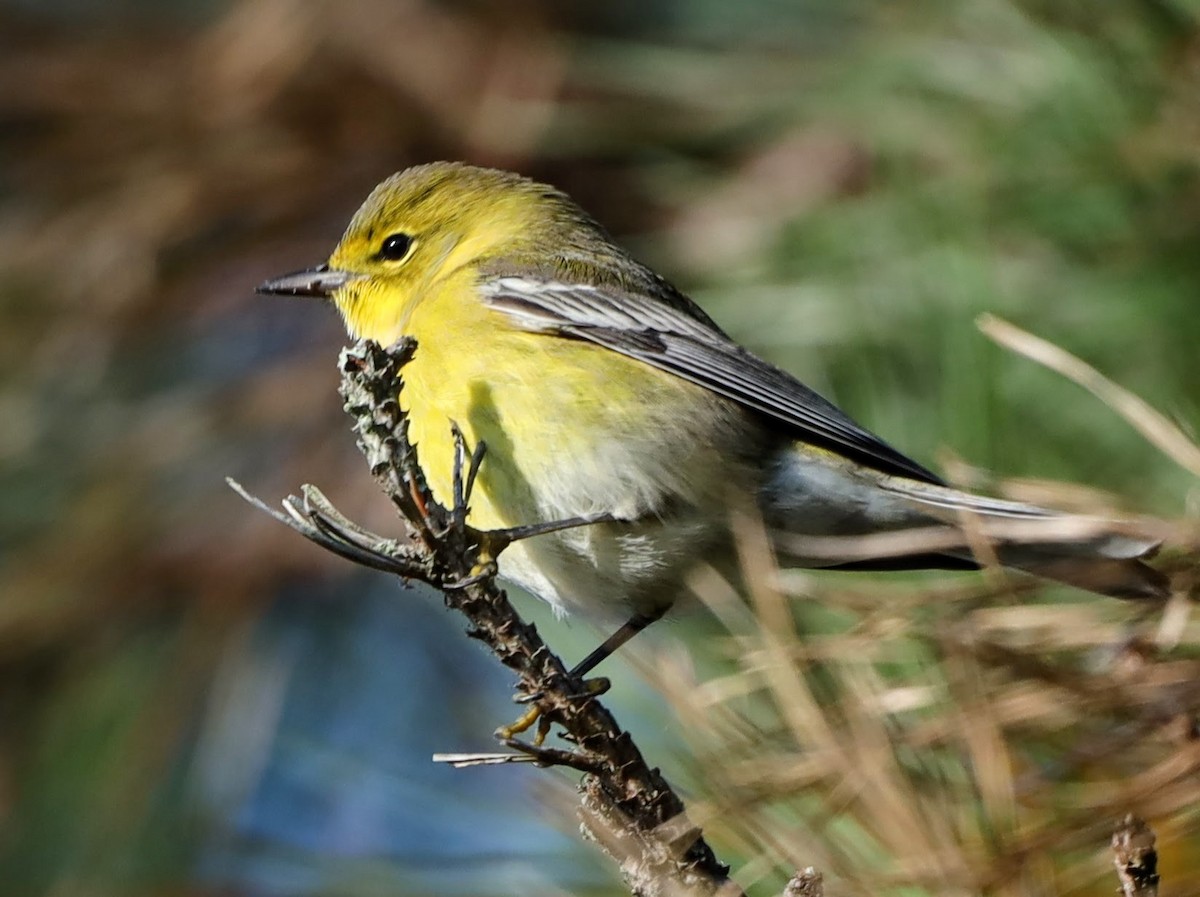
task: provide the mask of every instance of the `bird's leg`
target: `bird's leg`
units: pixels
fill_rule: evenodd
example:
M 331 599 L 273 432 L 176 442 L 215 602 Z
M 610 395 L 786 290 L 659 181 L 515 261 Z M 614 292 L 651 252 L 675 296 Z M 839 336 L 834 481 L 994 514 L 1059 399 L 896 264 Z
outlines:
M 613 514 L 604 513 L 485 531 L 471 531 L 471 536 L 478 540 L 478 559 L 469 576 L 458 582 L 442 584 L 446 588 L 461 588 L 495 574 L 495 558 L 512 543 L 533 537 L 618 520 Z M 455 451 L 453 470 L 453 506 L 450 511 L 447 529 L 466 533 L 470 499 L 486 450 L 486 445 L 481 441 L 469 452 L 465 435 L 457 423 L 451 422 Z M 594 697 L 607 691 L 611 683 L 603 677 L 587 680 L 583 677 L 643 629 L 663 616 L 667 606 L 648 612 L 638 612 L 570 671 L 567 675 L 582 686 L 574 697 Z M 524 715 L 513 723 L 497 730 L 496 735 L 507 742 L 538 724 L 534 745 L 540 747 L 549 733 L 550 723 L 536 703 L 543 695 L 534 692 L 518 699 L 533 704 Z
M 649 612 L 637 612 L 624 624 L 570 670 L 568 675 L 583 686 L 579 696 L 595 697 L 606 692 L 610 686 L 609 679 L 602 677 L 587 679 L 582 678 L 618 650 L 637 634 L 664 615 L 668 607 L 664 606 Z M 509 725 L 497 730 L 496 736 L 507 742 L 513 740 L 514 736 L 529 730 L 536 722 L 539 727 L 532 743 L 540 748 L 549 732 L 550 724 L 540 707 L 534 704 L 523 716 Z M 522 697 L 524 702 L 533 702 L 540 698 L 539 693 Z
M 506 539 L 508 544 L 541 535 L 603 523 L 615 522 L 618 518 L 611 514 L 604 513 L 593 515 L 584 515 L 542 523 L 519 526 L 493 531 L 493 534 Z
M 669 606 L 664 606 L 649 612 L 638 612 L 581 661 L 572 668 L 570 674 L 573 678 L 580 679 L 618 650 L 636 635 L 651 624 L 662 618 Z

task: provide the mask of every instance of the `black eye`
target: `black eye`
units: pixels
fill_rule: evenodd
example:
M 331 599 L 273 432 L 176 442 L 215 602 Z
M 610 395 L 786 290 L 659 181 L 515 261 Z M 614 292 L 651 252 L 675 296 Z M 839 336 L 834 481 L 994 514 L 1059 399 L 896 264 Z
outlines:
M 413 242 L 412 236 L 402 233 L 397 233 L 389 236 L 384 240 L 378 254 L 381 259 L 400 261 L 408 254 Z

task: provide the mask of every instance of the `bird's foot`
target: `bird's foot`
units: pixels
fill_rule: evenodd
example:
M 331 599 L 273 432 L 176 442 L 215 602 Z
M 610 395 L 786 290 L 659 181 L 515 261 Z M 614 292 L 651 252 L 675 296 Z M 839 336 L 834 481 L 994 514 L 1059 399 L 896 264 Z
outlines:
M 520 695 L 515 700 L 520 703 L 529 703 L 530 707 L 523 715 L 513 722 L 496 730 L 495 736 L 506 743 L 514 741 L 517 735 L 522 734 L 537 726 L 532 743 L 534 747 L 541 748 L 550 731 L 551 721 L 538 702 L 544 697 L 539 693 Z M 607 692 L 611 686 L 611 681 L 603 677 L 597 677 L 586 680 L 580 680 L 581 689 L 570 695 L 571 699 L 583 699 L 594 698 Z

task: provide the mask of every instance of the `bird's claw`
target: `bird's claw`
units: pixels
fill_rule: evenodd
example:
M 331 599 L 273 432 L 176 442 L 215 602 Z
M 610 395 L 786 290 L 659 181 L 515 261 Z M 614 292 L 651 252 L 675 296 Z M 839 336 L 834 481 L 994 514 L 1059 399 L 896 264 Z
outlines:
M 541 747 L 550 731 L 551 721 L 544 713 L 542 707 L 537 703 L 542 697 L 540 691 L 518 696 L 513 699 L 518 703 L 531 705 L 522 716 L 513 722 L 495 730 L 495 737 L 506 743 L 537 725 L 532 744 L 536 747 Z M 579 681 L 582 688 L 567 695 L 570 699 L 577 700 L 597 697 L 607 692 L 611 686 L 610 680 L 604 677 L 597 677 Z

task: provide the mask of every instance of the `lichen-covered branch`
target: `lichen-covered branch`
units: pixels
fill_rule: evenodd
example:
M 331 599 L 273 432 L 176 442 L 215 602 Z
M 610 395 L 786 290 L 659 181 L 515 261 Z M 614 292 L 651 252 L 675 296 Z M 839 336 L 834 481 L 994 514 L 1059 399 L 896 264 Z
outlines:
M 519 679 L 519 692 L 539 708 L 543 720 L 559 727 L 571 750 L 551 749 L 509 738 L 504 741 L 520 757 L 545 765 L 567 766 L 583 771 L 581 819 L 584 833 L 617 860 L 632 892 L 639 897 L 676 897 L 719 894 L 728 897 L 741 894 L 696 827 L 687 821 L 682 801 L 656 768 L 651 768 L 631 738 L 584 684 L 571 677 L 563 663 L 545 644 L 534 626 L 522 621 L 495 580 L 497 554 L 528 531 L 481 532 L 467 525 L 470 490 L 485 448 L 470 449 L 460 437 L 454 506 L 447 508 L 436 501 L 425 483 L 399 402 L 402 368 L 417 349 L 407 340 L 387 350 L 365 341 L 341 353 L 342 394 L 371 473 L 391 500 L 405 524 L 404 538 L 388 540 L 363 530 L 342 516 L 310 485 L 284 502 L 285 513 L 273 511 L 232 484 L 243 496 L 324 547 L 358 563 L 427 583 L 443 591 L 447 605 L 469 618 L 469 635 L 483 642 Z

